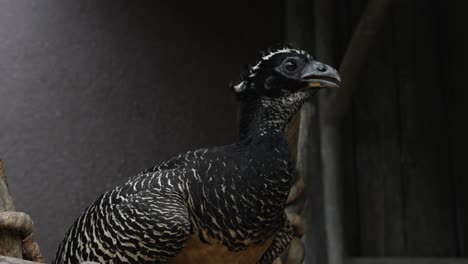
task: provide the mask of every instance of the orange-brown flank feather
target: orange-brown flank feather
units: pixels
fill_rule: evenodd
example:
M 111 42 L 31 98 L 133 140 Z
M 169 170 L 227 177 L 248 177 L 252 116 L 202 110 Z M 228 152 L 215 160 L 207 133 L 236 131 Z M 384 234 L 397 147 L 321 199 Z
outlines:
M 272 240 L 268 240 L 264 244 L 258 245 L 251 245 L 245 249 L 235 252 L 236 251 L 231 251 L 225 246 L 218 241 L 211 240 L 209 244 L 201 242 L 198 235 L 194 234 L 188 239 L 184 248 L 177 256 L 168 262 L 170 264 L 217 264 L 221 263 L 226 264 L 256 264 L 258 261 L 272 243 Z

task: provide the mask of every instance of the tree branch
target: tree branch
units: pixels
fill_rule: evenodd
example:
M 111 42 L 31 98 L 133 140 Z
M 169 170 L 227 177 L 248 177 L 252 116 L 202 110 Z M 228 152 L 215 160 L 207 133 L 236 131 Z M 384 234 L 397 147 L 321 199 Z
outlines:
M 0 255 L 17 258 L 20 260 L 24 258 L 36 261 L 43 262 L 43 258 L 40 252 L 39 247 L 33 238 L 33 222 L 28 214 L 20 212 L 16 212 L 13 201 L 9 193 L 6 173 L 5 172 L 2 161 L 0 159 Z
M 11 257 L 22 258 L 22 239 L 17 231 L 6 228 L 0 228 L 0 255 L 11 256 Z M 5 212 L 11 212 L 15 211 L 14 205 L 8 189 L 7 178 L 3 165 L 2 161 L 0 159 L 0 214 Z M 12 218 L 7 216 L 3 214 L 3 218 L 5 223 L 12 223 Z
M 21 259 L 17 258 L 8 257 L 2 256 L 0 256 L 0 263 L 5 264 L 39 264 L 39 262 L 34 262 Z

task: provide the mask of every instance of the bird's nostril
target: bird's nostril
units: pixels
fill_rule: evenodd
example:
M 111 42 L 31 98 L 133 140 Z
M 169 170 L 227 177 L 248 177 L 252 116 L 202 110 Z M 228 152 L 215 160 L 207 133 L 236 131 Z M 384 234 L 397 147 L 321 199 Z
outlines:
M 326 67 L 322 64 L 318 64 L 320 65 L 317 65 L 316 69 L 319 71 L 323 72 L 326 71 Z

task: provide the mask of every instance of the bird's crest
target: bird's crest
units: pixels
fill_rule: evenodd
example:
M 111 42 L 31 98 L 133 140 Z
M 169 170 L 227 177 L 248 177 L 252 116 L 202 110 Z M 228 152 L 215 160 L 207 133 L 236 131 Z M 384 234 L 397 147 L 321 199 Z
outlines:
M 289 44 L 284 44 L 268 48 L 266 51 L 260 51 L 258 54 L 258 58 L 256 62 L 253 66 L 251 65 L 247 65 L 245 70 L 241 74 L 239 80 L 231 83 L 231 87 L 236 93 L 240 93 L 254 84 L 251 81 L 257 74 L 261 68 L 262 64 L 266 61 L 270 60 L 273 56 L 282 53 L 294 53 L 301 54 L 306 56 L 310 59 L 312 58 L 307 52 L 303 50 L 295 49 Z

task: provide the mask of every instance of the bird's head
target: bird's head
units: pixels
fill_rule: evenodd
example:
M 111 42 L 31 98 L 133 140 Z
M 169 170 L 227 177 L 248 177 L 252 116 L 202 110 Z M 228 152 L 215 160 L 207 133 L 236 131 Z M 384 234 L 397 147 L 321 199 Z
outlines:
M 247 97 L 269 97 L 273 98 L 288 97 L 298 92 L 313 92 L 321 88 L 335 88 L 339 86 L 340 78 L 336 70 L 330 66 L 316 60 L 304 50 L 295 49 L 289 46 L 281 46 L 276 48 L 271 48 L 264 52 L 259 52 L 259 57 L 255 65 L 249 65 L 245 71 L 241 74 L 240 80 L 231 84 L 231 87 L 241 100 Z
M 292 115 L 298 110 L 305 100 L 309 99 L 317 90 L 324 88 L 337 88 L 340 82 L 340 78 L 336 70 L 330 66 L 318 61 L 306 52 L 302 50 L 295 49 L 289 46 L 279 46 L 281 47 L 271 48 L 264 52 L 260 52 L 256 63 L 252 66 L 247 66 L 246 70 L 242 73 L 240 80 L 231 84 L 231 87 L 241 102 L 246 106 L 241 115 L 250 116 L 248 122 L 253 121 L 253 115 L 259 115 L 251 112 L 261 112 L 263 117 L 256 122 L 262 122 L 287 123 Z M 241 116 L 241 121 L 247 118 Z

